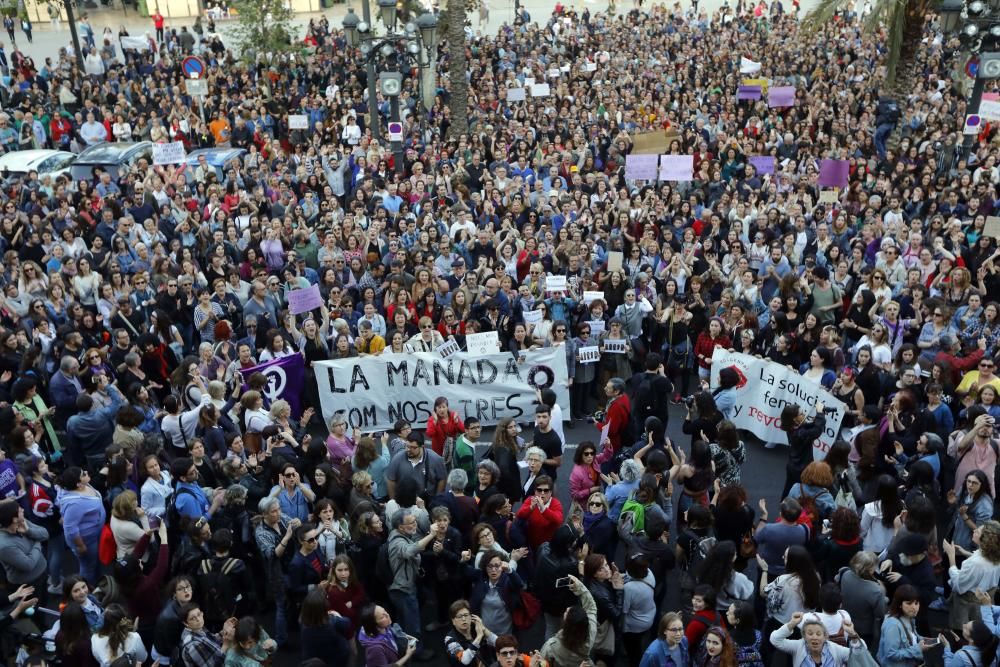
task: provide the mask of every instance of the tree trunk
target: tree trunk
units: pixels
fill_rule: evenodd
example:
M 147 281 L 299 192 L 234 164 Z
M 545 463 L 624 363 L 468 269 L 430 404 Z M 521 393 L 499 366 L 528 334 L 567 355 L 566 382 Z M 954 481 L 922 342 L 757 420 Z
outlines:
M 455 139 L 464 134 L 468 134 L 468 103 L 469 95 L 467 75 L 467 63 L 465 41 L 466 4 L 464 0 L 449 0 L 446 12 L 449 79 L 450 96 L 449 100 L 450 114 L 449 139 Z
M 917 52 L 920 46 L 926 21 L 933 8 L 929 0 L 910 0 L 905 8 L 904 21 L 900 43 L 899 57 L 891 77 L 885 88 L 885 93 L 904 109 L 906 105 L 906 98 L 914 89 L 922 74 L 922 66 L 917 57 Z M 901 118 L 886 141 L 887 148 L 896 151 L 902 137 L 903 119 Z

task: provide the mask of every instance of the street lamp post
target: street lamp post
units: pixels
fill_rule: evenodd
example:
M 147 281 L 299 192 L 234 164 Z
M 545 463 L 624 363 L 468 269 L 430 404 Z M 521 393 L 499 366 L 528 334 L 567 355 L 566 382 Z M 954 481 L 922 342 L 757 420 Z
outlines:
M 350 8 L 342 23 L 349 46 L 358 47 L 367 61 L 372 132 L 377 141 L 381 139 L 380 124 L 376 102 L 378 92 L 390 100 L 390 122 L 401 122 L 399 105 L 403 76 L 400 70 L 405 60 L 414 59 L 419 69 L 418 87 L 421 92 L 421 100 L 426 110 L 430 111 L 434 98 L 434 70 L 438 40 L 437 31 L 438 19 L 433 13 L 427 12 L 418 17 L 416 23 L 406 22 L 402 32 L 395 32 L 398 15 L 396 0 L 376 0 L 380 17 L 388 32 L 385 36 L 377 37 L 371 29 L 368 0 L 364 0 L 365 21 L 361 22 Z M 395 169 L 398 174 L 403 174 L 403 145 L 401 140 L 391 140 Z M 375 90 L 376 72 L 376 62 L 381 56 L 390 68 L 378 74 L 378 91 Z
M 938 11 L 940 28 L 945 35 L 957 33 L 962 44 L 967 47 L 970 53 L 978 58 L 973 88 L 966 107 L 966 116 L 979 114 L 986 81 L 1000 79 L 1000 52 L 989 50 L 1000 47 L 1000 0 L 973 0 L 967 3 L 963 0 L 942 0 Z M 967 165 L 978 134 L 964 134 L 960 159 Z

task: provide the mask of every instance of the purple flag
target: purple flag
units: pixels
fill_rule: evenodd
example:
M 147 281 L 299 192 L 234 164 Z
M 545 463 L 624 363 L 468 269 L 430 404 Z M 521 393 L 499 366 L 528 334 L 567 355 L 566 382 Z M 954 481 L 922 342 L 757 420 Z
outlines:
M 839 160 L 823 159 L 820 163 L 820 169 L 818 179 L 818 184 L 822 187 L 827 187 L 846 188 L 848 185 L 849 173 L 849 162 L 846 160 Z
M 766 174 L 771 174 L 772 176 L 775 172 L 775 158 L 772 156 L 751 156 L 748 162 L 756 168 L 758 175 L 762 176 Z
M 291 355 L 267 362 L 241 371 L 242 376 L 247 379 L 255 372 L 263 373 L 267 377 L 268 381 L 264 388 L 264 393 L 271 402 L 281 399 L 285 400 L 289 403 L 293 417 L 298 418 L 302 411 L 301 399 L 303 395 L 305 378 L 305 368 L 303 358 L 301 354 L 296 353 Z
M 779 107 L 792 107 L 795 103 L 796 88 L 793 86 L 775 86 L 769 88 L 768 95 L 768 106 L 772 108 Z
M 738 86 L 737 95 L 737 101 L 746 100 L 759 100 L 762 96 L 762 90 L 761 86 L 750 86 L 743 85 Z

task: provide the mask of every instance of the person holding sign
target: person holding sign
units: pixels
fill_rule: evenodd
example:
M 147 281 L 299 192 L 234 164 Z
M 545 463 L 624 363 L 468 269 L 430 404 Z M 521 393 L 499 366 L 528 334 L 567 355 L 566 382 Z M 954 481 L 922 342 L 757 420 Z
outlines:
M 599 339 L 599 346 L 601 354 L 601 381 L 605 383 L 612 378 L 618 378 L 631 377 L 631 366 L 630 362 L 633 355 L 633 350 L 630 339 L 624 335 L 622 320 L 615 316 L 609 323 L 609 330 L 603 333 Z
M 454 439 L 465 432 L 465 426 L 455 411 L 450 410 L 447 398 L 443 397 L 435 398 L 433 412 L 428 419 L 426 430 L 426 434 L 431 440 L 431 449 L 440 456 L 444 455 L 446 439 L 450 438 Z

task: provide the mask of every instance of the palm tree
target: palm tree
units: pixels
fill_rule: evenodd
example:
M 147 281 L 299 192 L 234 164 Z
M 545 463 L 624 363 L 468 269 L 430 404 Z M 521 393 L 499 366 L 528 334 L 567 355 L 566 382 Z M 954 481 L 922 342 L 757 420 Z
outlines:
M 466 43 L 465 26 L 468 4 L 466 0 L 448 0 L 444 13 L 445 33 L 447 41 L 448 65 L 448 76 L 450 93 L 450 113 L 449 139 L 456 138 L 469 132 L 468 111 L 469 90 L 467 75 L 468 66 L 466 54 Z
M 888 47 L 885 55 L 886 77 L 881 94 L 903 106 L 905 99 L 915 88 L 916 81 L 921 76 L 921 66 L 918 57 L 926 21 L 938 8 L 939 0 L 873 0 L 872 10 L 865 20 L 865 31 L 871 34 L 884 33 L 884 42 Z M 803 25 L 804 30 L 818 31 L 829 24 L 837 12 L 846 9 L 853 0 L 820 0 L 819 4 L 804 18 Z M 887 142 L 893 148 L 898 142 L 900 123 Z

